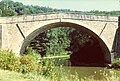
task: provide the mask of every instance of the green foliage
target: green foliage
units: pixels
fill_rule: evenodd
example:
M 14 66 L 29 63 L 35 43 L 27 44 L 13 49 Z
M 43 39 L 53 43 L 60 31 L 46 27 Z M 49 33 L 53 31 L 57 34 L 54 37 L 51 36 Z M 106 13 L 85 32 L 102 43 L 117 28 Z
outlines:
M 18 15 L 23 15 L 24 13 L 23 14 L 24 5 L 22 3 L 18 2 L 14 2 L 13 5 L 14 6 L 13 9 L 17 14 Z
M 1 12 L 0 15 L 3 16 L 8 16 L 21 15 L 36 14 L 40 13 L 55 12 L 62 12 L 60 11 L 64 12 L 68 12 L 71 10 L 67 9 L 55 9 L 47 7 L 34 6 L 30 5 L 23 5 L 22 3 L 18 2 L 14 2 L 11 0 L 2 0 L 0 3 L 0 8 Z
M 6 9 L 1 12 L 5 14 L 2 14 L 2 16 L 15 16 L 17 13 L 10 8 Z
M 28 54 L 29 55 L 24 55 L 20 57 L 16 57 L 15 54 L 10 51 L 8 51 L 0 49 L 0 68 L 2 69 L 15 71 L 24 73 L 35 72 L 39 74 L 45 75 L 49 75 L 53 68 L 52 62 L 48 60 L 40 59 L 39 60 L 37 59 L 32 55 Z
M 80 46 L 81 48 L 85 46 L 85 43 L 89 41 L 89 37 L 90 37 L 89 35 L 82 32 L 73 28 L 67 27 L 57 27 L 59 28 L 54 28 L 45 32 L 40 33 L 39 35 L 32 40 L 29 46 L 29 48 L 30 46 L 32 50 L 33 49 L 37 50 L 42 57 L 45 56 L 59 55 L 59 56 L 64 54 L 66 51 L 68 55 L 69 52 L 72 52 L 76 50 L 79 50 Z
M 38 81 L 42 80 L 42 76 L 41 78 L 40 75 L 45 75 L 45 77 L 48 77 L 46 78 L 50 80 L 48 81 L 95 81 L 97 80 L 93 78 L 95 77 L 89 78 L 90 77 L 86 78 L 82 78 L 80 79 L 78 75 L 79 74 L 73 74 L 75 75 L 69 74 L 70 75 L 66 76 L 65 70 L 61 68 L 61 66 L 55 69 L 54 63 L 49 60 L 51 59 L 39 59 L 39 63 L 38 60 L 37 62 L 34 56 L 30 55 L 24 55 L 20 57 L 16 57 L 11 51 L 8 51 L 0 49 L 0 68 L 2 69 L 6 69 L 19 72 L 26 73 L 25 75 L 24 73 L 24 78 L 28 80 L 29 81 Z M 109 75 L 107 73 L 106 75 L 104 71 L 103 74 L 103 76 L 106 78 L 102 80 L 105 81 L 119 81 L 120 79 L 116 74 L 117 73 L 115 73 L 110 70 L 110 73 L 113 73 Z M 120 61 L 118 58 L 116 61 L 118 64 Z M 3 71 L 1 72 L 1 69 L 0 71 L 1 73 L 4 73 Z M 8 74 L 10 75 L 6 75 L 9 76 L 13 74 Z M 15 75 L 17 76 L 19 74 Z M 1 81 L 2 80 L 0 76 Z M 68 73 L 70 72 L 69 70 Z M 6 73 L 8 73 L 7 71 Z M 19 77 L 17 77 L 15 77 L 17 78 Z M 6 79 L 6 76 L 5 77 Z
M 60 55 L 61 53 L 65 53 L 66 52 L 66 48 L 69 47 L 70 43 L 69 37 L 68 34 L 70 31 L 68 30 L 72 30 L 72 28 L 64 27 L 58 27 L 60 28 L 55 28 L 39 34 L 39 35 L 32 40 L 29 46 L 30 47 L 33 49 L 36 49 L 39 53 L 39 55 L 40 53 L 42 57 L 45 56 L 50 56 L 47 54 L 54 55 Z
M 68 32 L 64 31 L 69 29 L 70 28 L 64 27 L 58 27 L 60 28 L 55 28 L 50 30 L 47 34 L 47 35 L 49 39 L 49 47 L 47 47 L 47 54 L 59 55 L 67 50 L 65 50 L 68 46 L 69 48 L 70 42 L 67 32 L 68 34 Z
M 20 59 L 19 57 L 13 57 L 15 58 L 11 58 L 11 60 L 9 64 L 8 65 L 9 68 L 7 69 L 13 71 L 20 72 L 21 68 L 20 69 L 21 64 Z
M 120 58 L 117 58 L 113 60 L 112 64 L 113 68 L 115 66 L 119 66 L 120 68 Z
M 9 65 L 13 60 L 15 57 L 14 53 L 13 53 L 10 51 L 8 51 L 0 49 L 0 68 L 5 69 L 9 69 Z
M 54 65 L 52 61 L 48 59 L 40 59 L 39 64 L 38 68 L 39 67 L 37 70 L 38 74 L 45 75 L 45 76 L 49 76 L 53 70 L 54 69 Z
M 31 48 L 32 51 L 32 49 L 37 50 L 38 53 L 41 54 L 42 58 L 46 53 L 47 49 L 46 50 L 46 46 L 48 46 L 48 42 L 49 42 L 45 32 L 41 33 L 36 37 L 32 40 L 28 48 Z
M 25 55 L 20 58 L 21 57 L 16 57 L 14 54 L 14 53 L 8 51 L 2 50 L 0 50 L 0 68 L 8 70 L 18 71 L 19 72 L 20 71 L 24 73 L 30 72 L 35 70 L 37 66 L 36 60 L 33 56 L 29 55 Z
M 86 12 L 85 10 L 85 12 L 81 11 L 75 11 L 68 9 L 55 9 L 48 7 L 44 7 L 29 5 L 25 5 L 19 2 L 14 2 L 11 0 L 2 0 L 0 3 L 0 8 L 1 12 L 0 10 L 0 16 L 8 16 L 21 15 L 36 14 L 42 13 L 53 12 L 75 12 L 85 14 L 103 14 L 108 15 L 119 16 L 120 15 L 120 11 L 102 11 L 94 10 Z
M 103 11 L 93 10 L 85 13 L 95 14 L 106 15 L 119 16 L 120 15 L 120 11 Z
M 40 58 L 40 55 L 38 51 L 37 50 L 33 50 L 32 47 L 28 47 L 27 49 L 26 47 L 26 51 L 25 54 L 27 55 L 28 54 L 36 58 L 36 59 Z
M 31 72 L 37 71 L 36 70 L 38 67 L 37 61 L 36 60 L 33 56 L 29 55 L 24 55 L 20 58 L 21 66 L 20 66 L 22 70 L 22 73 L 26 73 Z
M 60 67 L 59 69 L 53 71 L 50 76 L 44 77 L 46 76 L 39 75 L 35 73 L 29 73 L 23 74 L 11 71 L 5 70 L 1 70 L 0 68 L 0 75 L 1 73 L 0 80 L 1 81 L 120 81 L 119 73 L 116 74 L 116 72 L 110 70 L 111 73 L 107 75 L 102 74 L 105 76 L 102 76 L 106 79 L 102 79 L 102 77 L 101 77 L 98 79 L 94 79 L 92 75 L 92 77 L 90 76 L 83 78 L 80 79 L 78 74 L 77 73 L 73 75 L 68 72 L 68 74 L 64 73 L 67 72 Z M 117 72 L 119 72 L 118 70 Z

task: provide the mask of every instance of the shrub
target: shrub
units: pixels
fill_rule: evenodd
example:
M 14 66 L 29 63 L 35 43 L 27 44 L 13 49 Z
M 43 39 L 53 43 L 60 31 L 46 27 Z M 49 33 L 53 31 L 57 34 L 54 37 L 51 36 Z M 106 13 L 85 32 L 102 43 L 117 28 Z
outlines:
M 22 73 L 33 72 L 37 70 L 38 66 L 36 59 L 31 55 L 24 55 L 20 58 L 21 66 L 20 66 L 22 70 Z
M 14 57 L 15 59 L 15 54 L 11 52 L 13 51 L 4 50 L 0 49 L 0 68 L 5 69 L 7 69 L 8 71 L 9 67 L 8 65 L 9 65 L 12 60 L 13 62 Z
M 16 57 L 15 54 L 10 51 L 2 50 L 0 48 L 0 68 L 2 69 L 15 71 L 25 73 L 31 72 L 35 72 L 39 74 L 45 75 L 49 75 L 53 69 L 53 64 L 54 66 L 53 62 L 52 62 L 48 59 L 39 59 L 39 60 L 34 57 L 34 56 L 30 54 L 21 56 L 22 57 Z
M 38 51 L 33 49 L 30 47 L 29 46 L 26 50 L 25 54 L 26 54 L 29 55 L 27 54 L 34 56 L 37 60 L 40 56 L 40 55 Z
M 8 65 L 8 69 L 14 71 L 20 72 L 21 68 L 20 67 L 21 64 L 20 59 L 19 57 L 13 57 L 15 58 L 11 59 L 11 61 Z
M 113 66 L 120 66 L 120 59 L 118 58 L 117 58 L 113 60 L 112 65 Z
M 40 74 L 47 76 L 51 74 L 54 68 L 54 66 L 53 62 L 49 59 L 40 59 L 39 64 L 39 66 L 37 70 L 39 71 L 36 71 Z

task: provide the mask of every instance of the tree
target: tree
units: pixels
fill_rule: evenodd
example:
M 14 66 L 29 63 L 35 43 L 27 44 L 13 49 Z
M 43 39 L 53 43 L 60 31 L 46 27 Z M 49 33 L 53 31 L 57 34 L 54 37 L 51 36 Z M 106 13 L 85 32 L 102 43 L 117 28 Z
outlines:
M 37 50 L 42 57 L 46 55 L 47 49 L 46 49 L 48 41 L 49 43 L 47 36 L 46 37 L 46 32 L 43 32 L 41 33 L 36 37 L 32 40 L 29 46 L 30 47 L 32 47 L 32 49 Z
M 41 33 L 36 37 L 32 40 L 29 46 L 36 50 L 38 50 L 38 52 L 42 55 L 40 56 L 45 56 L 47 54 L 55 55 L 59 55 L 65 52 L 66 52 L 66 48 L 68 48 L 70 44 L 70 41 L 67 33 L 70 32 L 67 30 L 71 30 L 69 28 L 65 27 L 61 27 L 57 28 L 54 28 L 45 32 Z
M 2 16 L 12 16 L 16 15 L 16 12 L 14 11 L 10 8 L 6 9 L 2 11 Z
M 84 33 L 81 31 L 75 29 L 73 30 L 69 33 L 70 45 L 67 49 L 69 51 L 73 52 L 77 52 L 82 48 L 84 47 L 87 42 L 89 42 L 89 35 Z
M 23 15 L 24 13 L 23 14 L 24 5 L 22 3 L 16 2 L 14 4 L 14 9 L 18 16 L 19 15 Z
M 30 7 L 25 7 L 23 10 L 24 15 L 28 15 L 31 14 L 29 8 Z
M 67 50 L 64 50 L 69 46 L 70 42 L 70 41 L 68 37 L 67 32 L 63 31 L 68 29 L 65 27 L 58 27 L 60 28 L 55 28 L 50 30 L 47 34 L 47 35 L 49 39 L 49 45 L 48 50 L 48 54 L 59 55 L 62 53 L 63 53 Z
M 0 8 L 0 16 L 2 16 L 2 10 Z

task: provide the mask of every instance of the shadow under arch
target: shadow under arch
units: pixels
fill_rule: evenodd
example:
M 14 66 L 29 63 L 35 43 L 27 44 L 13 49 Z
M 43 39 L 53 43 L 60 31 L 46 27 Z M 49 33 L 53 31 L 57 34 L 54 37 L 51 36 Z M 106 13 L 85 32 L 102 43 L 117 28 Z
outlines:
M 66 22 L 55 22 L 57 23 L 53 23 L 45 25 L 41 27 L 40 27 L 29 34 L 24 40 L 20 50 L 20 54 L 23 54 L 26 48 L 30 43 L 32 39 L 33 39 L 41 33 L 50 29 L 60 27 L 71 27 L 81 31 L 84 33 L 86 33 L 97 39 L 97 40 L 99 43 L 97 44 L 99 44 L 101 48 L 99 48 L 103 50 L 102 51 L 104 54 L 104 56 L 103 56 L 105 64 L 110 64 L 111 62 L 111 57 L 110 52 L 107 46 L 104 42 L 99 36 L 89 29 L 85 27 L 74 23 Z

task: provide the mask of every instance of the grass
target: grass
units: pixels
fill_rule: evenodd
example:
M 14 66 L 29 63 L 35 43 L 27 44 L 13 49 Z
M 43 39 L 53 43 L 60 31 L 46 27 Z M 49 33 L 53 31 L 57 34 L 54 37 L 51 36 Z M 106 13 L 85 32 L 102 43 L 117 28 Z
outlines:
M 60 68 L 58 69 L 60 70 L 57 69 L 52 72 L 51 75 L 47 76 L 39 75 L 35 73 L 28 73 L 24 74 L 12 71 L 6 70 L 1 70 L 0 68 L 0 81 L 120 81 L 120 77 L 115 72 L 110 70 L 110 74 L 109 72 L 110 75 L 108 75 L 104 73 L 103 74 L 105 78 L 101 80 L 97 80 L 91 77 L 92 78 L 88 77 L 82 78 L 81 79 L 77 76 L 80 76 L 78 74 L 72 75 L 73 74 L 68 74 L 67 77 L 65 72 L 64 69 Z M 69 75 L 69 78 L 68 76 Z
M 29 79 L 23 77 L 23 74 L 19 73 L 6 70 L 0 70 L 0 81 L 29 81 Z
M 47 80 L 42 76 L 39 76 L 36 74 L 31 73 L 25 74 L 20 73 L 12 71 L 6 70 L 1 70 L 0 68 L 0 81 L 49 81 Z

